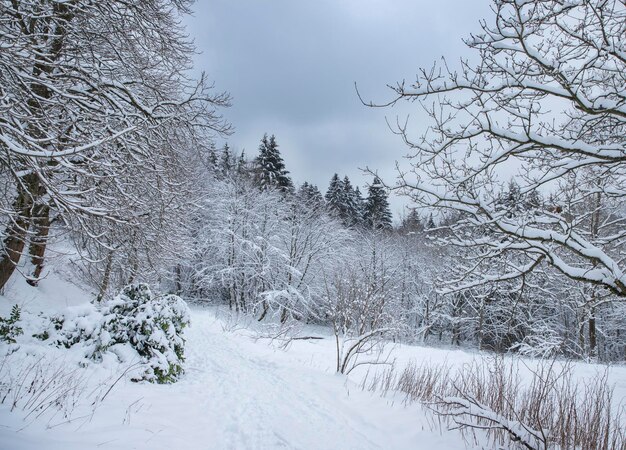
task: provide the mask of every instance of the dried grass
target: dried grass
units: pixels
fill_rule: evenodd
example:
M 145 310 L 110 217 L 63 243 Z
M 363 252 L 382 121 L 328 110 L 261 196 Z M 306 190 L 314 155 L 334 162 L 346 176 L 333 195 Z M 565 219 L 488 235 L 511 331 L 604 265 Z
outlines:
M 462 429 L 467 440 L 476 438 L 476 433 L 482 431 L 494 446 L 514 446 L 530 449 L 626 450 L 626 408 L 625 404 L 613 405 L 613 388 L 608 383 L 608 368 L 589 378 L 575 378 L 572 363 L 551 360 L 539 362 L 531 367 L 524 360 L 495 357 L 476 361 L 455 369 L 446 364 L 410 364 L 401 371 L 394 368 L 368 375 L 363 383 L 363 388 L 385 394 L 392 390 L 405 393 L 407 402 L 419 402 L 426 405 L 451 428 Z

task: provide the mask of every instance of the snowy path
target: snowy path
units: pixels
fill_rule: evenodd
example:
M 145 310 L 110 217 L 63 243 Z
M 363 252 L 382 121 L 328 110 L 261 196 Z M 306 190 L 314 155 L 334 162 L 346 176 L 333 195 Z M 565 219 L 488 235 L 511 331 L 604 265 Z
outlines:
M 18 433 L 13 432 L 18 426 L 12 416 L 8 428 L 0 428 L 0 449 L 16 449 L 42 448 L 63 450 L 92 448 L 113 449 L 357 449 L 432 449 L 465 448 L 456 433 L 430 431 L 420 407 L 395 404 L 370 393 L 364 393 L 352 382 L 327 370 L 302 362 L 322 354 L 332 362 L 331 343 L 323 340 L 303 347 L 314 349 L 310 354 L 302 351 L 303 346 L 285 352 L 274 348 L 265 341 L 253 341 L 245 331 L 225 332 L 212 312 L 194 308 L 192 316 L 192 326 L 187 333 L 187 351 L 186 376 L 179 382 L 171 386 L 126 383 L 116 389 L 88 423 L 67 425 L 48 430 L 36 423 Z M 0 424 L 4 420 L 6 412 L 0 410 Z
M 352 449 L 470 450 L 458 433 L 432 429 L 427 414 L 420 405 L 402 405 L 401 396 L 395 402 L 361 390 L 354 380 L 334 374 L 334 347 L 332 339 L 296 342 L 286 351 L 278 349 L 265 340 L 254 340 L 255 333 L 248 328 L 234 330 L 231 321 L 216 318 L 214 310 L 191 307 L 192 326 L 186 330 L 186 374 L 177 384 L 159 385 L 122 380 L 90 418 L 80 420 L 79 415 L 91 412 L 89 404 L 74 413 L 74 422 L 65 423 L 61 416 L 25 423 L 23 411 L 9 412 L 9 402 L 0 405 L 0 450 L 79 450 L 102 449 L 117 450 L 140 449 L 153 450 Z M 67 306 L 85 304 L 95 294 L 53 276 L 34 290 L 21 279 L 0 296 L 0 316 L 8 316 L 12 305 L 17 303 L 32 316 L 42 311 L 48 316 L 63 312 Z M 479 354 L 455 349 L 442 349 L 414 346 L 397 346 L 393 353 L 400 367 L 410 361 L 453 364 L 457 366 L 474 361 Z M 20 351 L 35 360 L 42 355 L 71 371 L 84 361 L 80 348 L 67 350 L 46 345 L 28 335 L 39 330 L 25 330 L 25 342 Z M 111 354 L 109 360 L 79 370 L 90 379 L 90 387 L 104 379 L 115 380 L 119 375 L 120 365 Z M 613 366 L 608 382 L 615 385 L 614 404 L 626 401 L 626 366 Z M 575 365 L 576 377 L 591 377 L 604 367 L 580 362 Z

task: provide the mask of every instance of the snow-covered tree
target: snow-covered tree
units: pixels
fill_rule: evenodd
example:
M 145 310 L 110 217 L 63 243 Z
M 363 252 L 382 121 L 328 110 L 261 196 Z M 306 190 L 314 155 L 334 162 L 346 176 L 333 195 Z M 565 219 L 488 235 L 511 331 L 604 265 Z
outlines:
M 445 243 L 476 249 L 466 274 L 451 280 L 455 288 L 478 286 L 488 281 L 517 279 L 547 263 L 568 279 L 596 286 L 601 290 L 622 298 L 626 297 L 626 279 L 623 244 L 626 237 L 623 202 L 626 197 L 626 101 L 623 94 L 626 84 L 626 40 L 624 36 L 626 8 L 621 0 L 597 0 L 565 2 L 558 0 L 525 1 L 493 0 L 494 19 L 482 24 L 482 31 L 466 40 L 466 45 L 480 58 L 477 65 L 464 61 L 456 72 L 446 63 L 422 70 L 411 87 L 401 83 L 394 88 L 397 97 L 390 103 L 406 100 L 434 104 L 429 110 L 431 122 L 428 132 L 419 140 L 410 137 L 405 124 L 398 130 L 412 150 L 412 171 L 404 171 L 399 178 L 398 188 L 417 202 L 431 208 L 460 211 L 463 215 L 444 239 Z M 517 215 L 499 207 L 497 174 L 512 164 L 522 167 L 516 179 L 521 195 L 530 195 L 535 191 L 554 191 L 559 203 L 538 208 L 531 214 Z M 561 203 L 569 194 L 564 188 L 566 179 L 584 179 L 586 183 L 567 201 L 577 205 L 597 196 L 618 204 L 615 212 L 602 221 L 603 232 L 593 233 L 583 222 L 589 211 L 565 212 Z M 505 266 L 492 265 L 492 259 L 513 251 L 522 256 L 513 263 Z
M 259 154 L 255 160 L 255 169 L 257 182 L 262 189 L 276 188 L 284 192 L 290 193 L 294 191 L 293 183 L 288 175 L 289 173 L 286 169 L 274 135 L 268 137 L 266 133 L 262 139 L 259 148 Z
M 153 190 L 162 190 L 167 199 L 179 180 L 168 169 L 168 160 L 179 158 L 178 151 L 204 149 L 212 134 L 228 132 L 228 127 L 217 113 L 216 108 L 228 105 L 228 95 L 213 93 L 203 74 L 199 81 L 192 81 L 187 74 L 193 49 L 180 24 L 180 15 L 188 12 L 190 2 L 185 0 L 133 2 L 77 0 L 61 1 L 0 1 L 2 48 L 0 55 L 0 177 L 2 181 L 0 208 L 4 212 L 0 266 L 0 288 L 9 279 L 29 241 L 33 241 L 36 266 L 41 266 L 51 221 L 73 226 L 75 231 L 89 237 L 104 249 L 108 246 L 107 238 L 89 229 L 95 221 L 101 227 L 129 226 L 139 234 L 144 228 L 140 223 L 147 215 L 154 224 L 163 204 L 146 203 L 137 194 L 149 182 Z M 36 267 L 30 278 L 35 282 L 41 271 Z
M 235 157 L 231 151 L 230 146 L 226 142 L 221 150 L 220 156 L 219 167 L 219 172 L 221 177 L 225 178 L 231 175 L 234 169 L 235 165 L 234 159 Z
M 347 175 L 343 178 L 343 187 L 344 191 L 343 195 L 344 199 L 344 203 L 343 220 L 345 225 L 349 227 L 359 226 L 363 224 L 362 205 L 363 201 L 360 195 L 360 191 L 357 191 L 352 185 Z
M 368 188 L 368 196 L 366 202 L 364 220 L 367 227 L 377 230 L 384 230 L 391 229 L 392 225 L 392 218 L 387 197 L 387 193 L 381 181 L 378 177 L 374 177 L 372 184 Z
M 419 212 L 418 212 L 417 208 L 411 208 L 406 215 L 402 218 L 400 226 L 399 231 L 403 233 L 420 233 L 424 231 L 424 224 L 422 223 L 422 219 Z
M 348 373 L 360 365 L 384 362 L 383 353 L 385 341 L 395 338 L 403 333 L 403 323 L 400 319 L 399 287 L 400 279 L 400 267 L 396 248 L 389 239 L 378 234 L 364 233 L 356 235 L 349 252 L 343 255 L 350 259 L 332 271 L 324 270 L 324 293 L 322 300 L 325 314 L 332 327 L 335 336 L 336 350 L 336 370 L 340 373 Z
M 297 195 L 298 199 L 304 204 L 310 206 L 317 209 L 324 206 L 324 198 L 316 185 L 311 184 L 305 181 L 298 190 Z
M 212 174 L 217 175 L 218 173 L 218 159 L 217 150 L 214 142 L 211 142 L 209 146 L 207 157 L 207 165 L 209 170 Z
M 334 174 L 330 182 L 329 187 L 325 195 L 326 203 L 330 213 L 341 220 L 342 224 L 346 227 L 357 227 L 363 225 L 363 201 L 359 189 L 352 186 L 348 176 L 344 176 L 343 181 L 338 174 Z
M 342 218 L 345 210 L 345 191 L 342 180 L 336 172 L 332 177 L 325 195 L 326 204 L 330 213 L 336 217 Z
M 366 202 L 362 195 L 359 187 L 357 186 L 354 190 L 354 199 L 356 203 L 357 209 L 358 225 L 363 226 L 364 225 L 366 209 Z
M 433 215 L 431 212 L 426 219 L 423 226 L 424 226 L 424 229 L 429 230 L 436 228 L 436 226 Z

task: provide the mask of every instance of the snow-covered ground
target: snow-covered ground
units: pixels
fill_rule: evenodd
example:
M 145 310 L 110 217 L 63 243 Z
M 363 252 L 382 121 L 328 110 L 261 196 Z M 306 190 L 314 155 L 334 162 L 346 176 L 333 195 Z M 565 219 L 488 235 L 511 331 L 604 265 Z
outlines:
M 192 325 L 186 332 L 186 374 L 182 380 L 172 385 L 134 383 L 123 377 L 93 414 L 85 417 L 79 407 L 74 413 L 74 420 L 68 423 L 62 416 L 45 415 L 35 421 L 20 409 L 10 413 L 8 402 L 0 406 L 0 448 L 5 449 L 161 449 L 256 449 L 279 448 L 315 449 L 424 448 L 465 448 L 459 436 L 432 428 L 420 405 L 404 406 L 399 400 L 387 399 L 360 389 L 357 381 L 333 373 L 334 351 L 332 340 L 300 341 L 285 351 L 267 339 L 258 339 L 258 333 L 234 326 L 231 321 L 218 318 L 215 310 L 192 306 Z M 13 282 L 4 297 L 0 297 L 0 315 L 7 317 L 12 304 L 19 303 L 25 311 L 51 313 L 89 301 L 91 294 L 52 275 L 37 288 L 28 287 L 21 279 Z M 24 351 L 75 366 L 79 356 L 65 349 L 47 348 L 33 339 L 11 357 L 16 358 Z M 114 364 L 94 365 L 82 370 L 90 373 L 90 387 L 102 381 L 111 384 L 124 367 Z
M 182 380 L 172 386 L 130 382 L 129 375 L 122 378 L 94 411 L 89 405 L 78 405 L 70 422 L 60 415 L 46 415 L 34 420 L 21 408 L 9 413 L 10 401 L 0 405 L 0 449 L 33 449 L 255 449 L 288 448 L 299 449 L 463 449 L 468 448 L 458 432 L 441 430 L 428 412 L 420 405 L 404 405 L 401 395 L 382 397 L 375 393 L 364 392 L 358 385 L 363 372 L 346 377 L 334 374 L 334 347 L 331 339 L 296 341 L 285 350 L 246 327 L 239 327 L 223 317 L 214 309 L 191 306 L 192 325 L 186 332 L 186 373 Z M 14 281 L 0 301 L 0 315 L 7 316 L 12 304 L 19 303 L 26 311 L 51 313 L 89 300 L 93 295 L 53 275 L 36 288 L 29 287 L 21 280 Z M 477 356 L 468 352 L 405 346 L 394 349 L 400 364 L 413 359 L 456 364 L 470 361 Z M 71 351 L 45 346 L 34 340 L 23 344 L 11 358 L 19 358 L 21 353 L 33 355 L 73 370 L 81 356 Z M 92 389 L 104 382 L 105 388 L 116 380 L 124 366 L 107 361 L 77 370 L 88 375 L 85 385 Z M 626 397 L 626 367 L 617 367 L 611 373 L 611 381 L 617 383 L 616 401 Z M 595 372 L 595 366 L 580 364 L 582 374 Z

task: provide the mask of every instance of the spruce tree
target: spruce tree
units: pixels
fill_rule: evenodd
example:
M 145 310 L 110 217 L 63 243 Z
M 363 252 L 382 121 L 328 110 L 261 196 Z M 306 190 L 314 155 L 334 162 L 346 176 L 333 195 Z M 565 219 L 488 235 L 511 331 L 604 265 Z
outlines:
M 368 197 L 366 202 L 365 221 L 366 227 L 377 230 L 387 230 L 392 228 L 392 216 L 390 210 L 386 192 L 379 177 L 375 177 L 368 190 Z
M 214 174 L 217 174 L 218 168 L 218 161 L 217 152 L 216 150 L 215 143 L 211 142 L 208 152 L 207 158 L 207 162 L 209 170 Z
M 355 189 L 354 194 L 355 200 L 357 204 L 358 218 L 359 218 L 358 223 L 361 227 L 365 224 L 366 204 L 366 200 L 364 199 L 358 186 Z
M 339 177 L 337 173 L 335 173 L 330 182 L 329 187 L 325 195 L 326 203 L 328 209 L 331 214 L 342 219 L 345 208 L 344 190 L 343 181 Z
M 401 227 L 401 231 L 407 233 L 418 233 L 424 231 L 424 225 L 420 216 L 416 208 L 411 208 L 406 217 L 402 221 Z
M 543 199 L 541 195 L 537 190 L 533 190 L 525 197 L 524 205 L 527 210 L 535 211 L 539 210 L 543 208 Z
M 506 215 L 510 218 L 526 214 L 530 211 L 536 211 L 542 208 L 543 202 L 541 195 L 538 191 L 534 190 L 527 194 L 523 194 L 520 187 L 513 178 L 509 183 L 508 190 L 502 190 L 497 199 L 499 209 L 506 211 Z
M 243 149 L 238 160 L 237 165 L 237 172 L 240 176 L 241 175 L 247 174 L 248 170 L 246 157 L 245 152 Z
M 342 218 L 344 225 L 351 227 L 360 225 L 362 221 L 362 215 L 360 209 L 361 205 L 359 200 L 360 194 L 352 186 L 348 176 L 345 176 L 343 182 L 343 203 Z
M 219 171 L 222 177 L 226 178 L 230 175 L 233 167 L 233 163 L 229 145 L 225 143 L 221 153 L 221 155 Z
M 321 193 L 318 188 L 314 185 L 307 182 L 304 182 L 301 186 L 298 191 L 298 197 L 303 204 L 308 206 L 315 207 L 319 207 L 324 205 L 324 199 Z
M 430 213 L 424 225 L 424 229 L 426 230 L 430 230 L 436 228 L 436 225 L 434 221 L 433 215 L 434 214 Z
M 288 176 L 289 172 L 285 169 L 285 165 L 278 149 L 278 145 L 273 134 L 268 140 L 267 133 L 262 138 L 259 148 L 259 154 L 255 160 L 255 166 L 257 182 L 262 190 L 273 188 L 277 188 L 285 192 L 293 192 L 294 188 L 290 177 Z
M 505 192 L 502 199 L 503 206 L 508 212 L 508 216 L 512 217 L 517 215 L 521 212 L 523 207 L 522 200 L 522 196 L 520 188 L 516 181 L 513 179 L 511 179 L 508 186 L 508 191 Z

